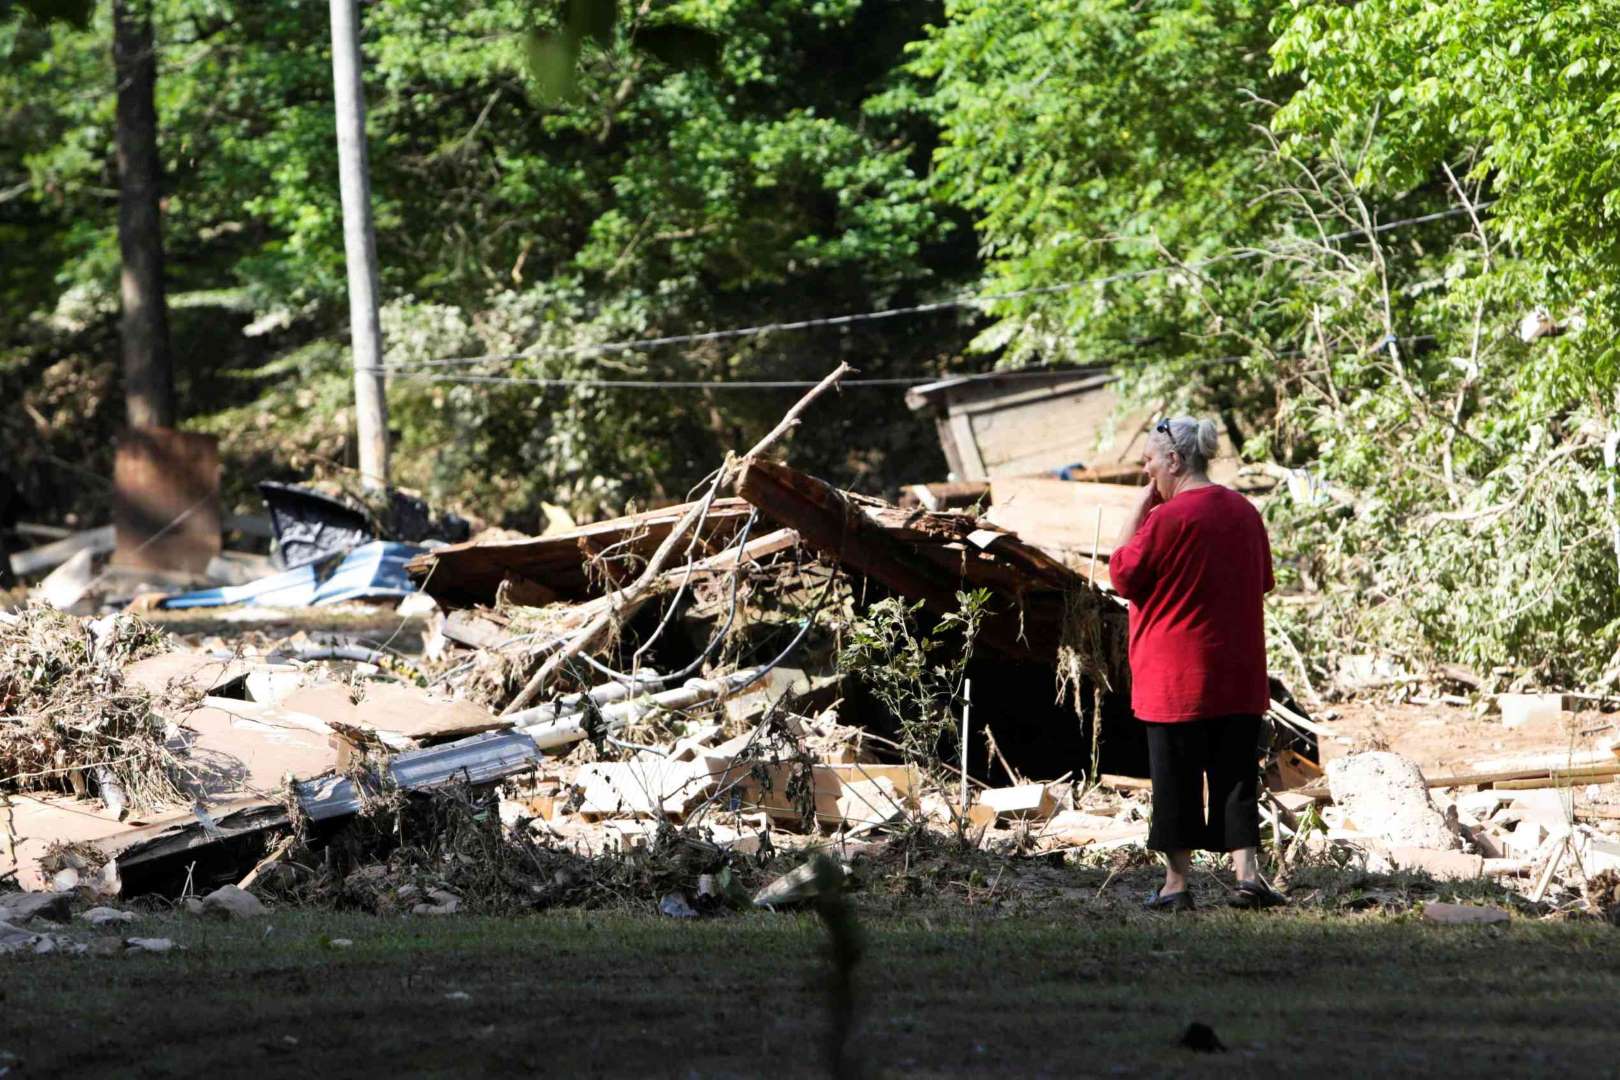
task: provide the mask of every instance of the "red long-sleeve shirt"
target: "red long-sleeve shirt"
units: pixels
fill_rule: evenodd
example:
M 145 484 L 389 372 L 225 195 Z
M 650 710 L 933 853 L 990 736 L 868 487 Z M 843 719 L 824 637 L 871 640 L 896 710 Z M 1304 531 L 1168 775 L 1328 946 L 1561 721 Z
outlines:
M 1218 484 L 1184 491 L 1153 509 L 1130 540 L 1110 556 L 1109 571 L 1112 586 L 1130 603 L 1129 636 L 1133 712 L 1145 722 L 1175 722 L 1237 714 L 1264 714 L 1269 703 L 1262 596 L 1274 587 L 1269 540 L 1259 514 L 1246 498 Z

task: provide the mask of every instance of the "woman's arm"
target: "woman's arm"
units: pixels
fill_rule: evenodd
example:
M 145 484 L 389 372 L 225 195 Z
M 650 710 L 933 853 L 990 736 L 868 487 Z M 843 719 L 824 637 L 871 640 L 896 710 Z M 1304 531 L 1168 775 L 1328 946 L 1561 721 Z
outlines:
M 1131 518 L 1121 532 L 1109 562 L 1110 583 L 1117 594 L 1128 600 L 1141 601 L 1151 588 L 1155 572 L 1151 555 L 1153 528 L 1147 527 L 1151 511 L 1163 502 L 1151 482 L 1143 493 Z
M 1116 549 L 1123 547 L 1141 527 L 1151 510 L 1163 502 L 1154 483 L 1150 479 L 1143 489 L 1132 514 L 1121 530 L 1114 545 Z

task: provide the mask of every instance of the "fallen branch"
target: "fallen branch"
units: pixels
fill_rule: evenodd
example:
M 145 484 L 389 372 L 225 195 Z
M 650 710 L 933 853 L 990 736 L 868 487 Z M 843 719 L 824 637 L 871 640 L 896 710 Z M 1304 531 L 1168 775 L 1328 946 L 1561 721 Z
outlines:
M 610 596 L 605 610 L 574 634 L 567 644 L 547 658 L 521 691 L 503 711 L 503 716 L 526 708 L 544 691 L 559 668 L 586 649 L 594 646 L 615 623 L 622 608 L 637 603 L 660 577 L 681 539 L 704 518 L 718 491 L 733 479 L 747 462 L 762 452 L 798 423 L 800 414 L 818 397 L 852 370 L 846 363 L 837 368 L 800 399 L 774 428 L 741 458 L 729 458 L 718 470 L 708 492 L 676 523 L 635 581 Z

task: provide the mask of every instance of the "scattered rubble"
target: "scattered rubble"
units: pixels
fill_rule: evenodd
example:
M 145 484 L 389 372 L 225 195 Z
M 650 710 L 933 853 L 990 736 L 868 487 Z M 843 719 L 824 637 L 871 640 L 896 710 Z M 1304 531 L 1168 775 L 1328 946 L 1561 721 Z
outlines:
M 1128 487 L 992 477 L 985 516 L 982 489 L 922 487 L 904 507 L 841 490 L 763 455 L 729 459 L 694 501 L 528 538 L 466 541 L 394 559 L 436 607 L 423 657 L 403 660 L 384 641 L 288 639 L 213 644 L 188 653 L 130 613 L 88 620 L 34 604 L 0 621 L 0 871 L 30 892 L 0 894 L 0 914 L 17 949 L 69 948 L 21 926 L 35 917 L 115 926 L 135 917 L 108 900 L 159 892 L 197 914 L 252 919 L 271 901 L 423 916 L 636 903 L 681 919 L 813 900 L 822 885 L 812 867 L 827 856 L 850 882 L 885 879 L 897 893 L 939 885 L 1000 903 L 1009 860 L 1071 859 L 1113 870 L 1147 865 L 1148 782 L 1110 773 L 1099 747 L 1127 692 L 1124 607 L 1095 574 L 1102 518 L 1124 506 Z M 1277 687 L 1268 719 L 1266 837 L 1282 879 L 1323 866 L 1442 883 L 1486 878 L 1536 904 L 1577 906 L 1612 919 L 1620 898 L 1619 820 L 1580 816 L 1572 792 L 1620 776 L 1620 758 L 1607 749 L 1426 778 L 1413 762 L 1385 751 L 1343 755 L 1323 768 L 1317 749 L 1341 738 Z M 1032 681 L 1092 753 L 1003 752 L 1001 738 L 1037 727 L 1013 705 L 976 697 L 962 757 L 963 702 L 947 701 L 937 739 L 902 740 L 855 675 L 840 675 L 839 645 L 854 621 L 885 598 L 936 622 L 959 617 L 967 593 L 988 597 L 974 648 L 981 672 Z M 313 557 L 292 573 L 304 591 L 347 587 L 319 555 L 355 559 L 381 530 L 356 507 L 339 510 L 295 496 L 315 516 L 281 522 L 284 547 Z M 274 598 L 261 581 L 216 590 L 212 600 Z M 1082 537 L 1053 505 L 1088 499 Z M 1497 696 L 1504 717 L 1549 706 Z M 98 549 L 93 537 L 58 558 Z
M 0 919 L 0 956 L 19 954 L 44 955 L 54 953 L 80 954 L 86 951 L 87 946 L 64 935 L 49 933 L 36 933 Z

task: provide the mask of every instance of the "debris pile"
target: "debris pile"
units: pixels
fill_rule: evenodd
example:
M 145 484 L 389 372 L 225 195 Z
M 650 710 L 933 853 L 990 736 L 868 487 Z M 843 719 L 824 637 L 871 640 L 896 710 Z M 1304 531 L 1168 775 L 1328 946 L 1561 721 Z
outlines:
M 124 665 L 166 650 L 162 634 L 131 614 L 84 621 L 44 605 L 30 605 L 0 622 L 0 793 L 29 791 L 96 792 L 105 803 L 151 807 L 179 799 L 175 778 L 177 760 L 168 748 L 164 722 L 154 710 L 150 693 L 124 679 Z
M 0 619 L 0 879 L 13 878 L 44 914 L 62 892 L 104 909 L 109 898 L 160 893 L 212 917 L 254 917 L 266 899 L 422 916 L 639 903 L 680 918 L 749 905 L 779 907 L 815 898 L 863 867 L 910 884 L 994 896 L 1007 863 L 985 875 L 982 860 L 1038 855 L 1121 868 L 1147 863 L 1148 783 L 1109 765 L 1128 757 L 1124 605 L 1096 581 L 1098 512 L 1087 558 L 1067 561 L 944 493 L 924 490 L 905 508 L 842 490 L 762 454 L 829 379 L 748 455 L 726 461 L 692 501 L 532 537 L 485 539 L 391 554 L 400 591 L 419 591 L 435 605 L 421 660 L 405 664 L 370 644 L 291 639 L 178 652 L 132 615 L 85 620 L 36 606 Z M 1620 758 L 1550 762 L 1536 769 L 1430 778 L 1398 754 L 1354 753 L 1322 766 L 1318 747 L 1337 739 L 1273 682 L 1264 777 L 1267 844 L 1283 881 L 1314 863 L 1445 880 L 1490 879 L 1517 887 L 1530 901 L 1577 905 L 1616 919 L 1620 858 L 1613 820 L 1583 820 L 1567 797 L 1571 784 L 1614 779 Z M 283 573 L 314 575 L 321 560 L 354 559 L 371 540 L 364 517 L 281 491 L 311 562 Z M 280 587 L 261 583 L 222 597 L 267 603 Z M 24 929 L 12 940 L 31 950 L 45 940 Z M 294 585 L 320 591 L 341 571 Z M 894 634 L 871 631 L 881 612 Z M 1033 515 L 1034 485 L 1018 512 Z
M 1099 723 L 1102 693 L 1121 678 L 1123 607 L 1058 561 L 970 513 L 906 510 L 840 490 L 760 455 L 727 461 L 699 500 L 534 538 L 441 546 L 410 562 L 421 589 L 443 609 L 419 680 L 342 649 L 164 653 L 129 662 L 118 676 L 141 695 L 177 788 L 170 797 L 127 806 L 91 790 L 31 799 L 10 809 L 8 871 L 27 887 L 50 886 L 49 855 L 66 844 L 89 854 L 82 875 L 116 878 L 124 892 L 172 891 L 181 874 L 196 887 L 243 883 L 375 908 L 445 912 L 501 894 L 531 905 L 646 888 L 703 908 L 697 879 L 728 896 L 777 854 L 836 843 L 848 855 L 919 827 L 1012 852 L 1141 841 L 1141 810 L 1099 793 L 1095 781 L 1024 784 L 985 728 L 984 767 L 964 777 L 946 730 L 938 745 L 900 749 L 880 731 L 882 717 L 843 699 L 861 688 L 839 674 L 838 638 L 854 617 L 886 595 L 917 604 L 926 620 L 951 620 L 972 592 L 985 611 L 970 642 L 990 663 L 1035 665 L 1071 729 Z M 992 751 L 1015 784 L 1001 792 L 985 783 Z M 640 852 L 605 878 L 585 862 Z M 1060 658 L 1079 657 L 1060 680 Z

